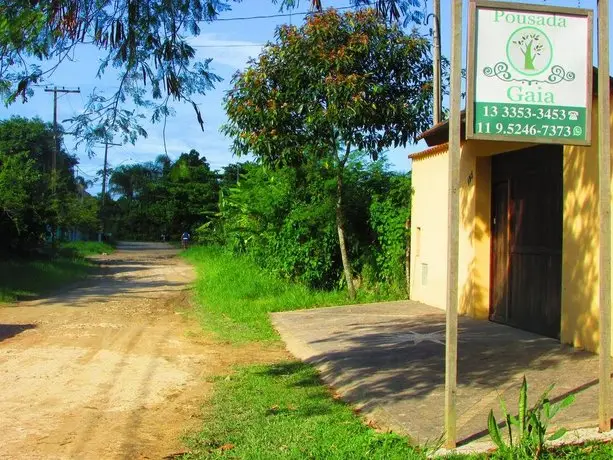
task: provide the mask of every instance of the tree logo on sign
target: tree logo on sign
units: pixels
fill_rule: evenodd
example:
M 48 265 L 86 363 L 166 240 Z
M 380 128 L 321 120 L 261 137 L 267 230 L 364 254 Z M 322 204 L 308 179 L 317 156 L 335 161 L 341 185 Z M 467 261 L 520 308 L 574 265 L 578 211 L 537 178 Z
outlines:
M 506 48 L 507 58 L 514 70 L 523 75 L 528 76 L 533 76 L 541 74 L 549 68 L 553 58 L 553 48 L 549 37 L 541 30 L 535 27 L 521 27 L 513 32 L 508 39 Z

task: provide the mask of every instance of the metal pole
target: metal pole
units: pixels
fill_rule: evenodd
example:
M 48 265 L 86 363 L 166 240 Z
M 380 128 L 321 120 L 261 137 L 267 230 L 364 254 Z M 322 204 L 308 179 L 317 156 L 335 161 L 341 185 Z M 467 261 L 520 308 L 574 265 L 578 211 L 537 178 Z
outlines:
M 611 422 L 610 404 L 611 396 L 611 245 L 611 175 L 610 144 L 610 99 L 609 64 L 609 0 L 598 0 L 598 104 L 599 126 L 599 213 L 600 217 L 599 236 L 600 245 L 599 270 L 600 351 L 599 356 L 599 428 L 601 432 L 611 430 Z
M 101 208 L 104 209 L 105 203 L 106 192 L 107 170 L 108 148 L 109 144 L 107 140 L 105 143 L 104 161 L 103 170 L 102 195 L 102 197 Z
M 446 315 L 445 384 L 445 425 L 446 447 L 451 449 L 456 447 L 456 404 L 457 382 L 457 347 L 458 321 L 457 317 L 458 303 L 458 269 L 459 247 L 459 174 L 461 150 L 460 128 L 461 122 L 460 106 L 461 86 L 462 25 L 462 16 L 463 0 L 452 0 L 452 33 L 450 99 L 448 174 L 449 191 L 448 196 L 448 253 Z
M 433 17 L 434 21 L 433 30 L 433 122 L 436 126 L 441 120 L 441 60 L 440 37 L 440 0 L 433 0 Z
M 101 242 L 102 241 L 102 237 L 106 230 L 105 226 L 106 220 L 105 210 L 106 194 L 107 174 L 108 156 L 108 149 L 109 145 L 114 146 L 121 146 L 122 144 L 111 143 L 107 140 L 105 143 L 105 148 L 103 170 L 102 195 L 100 213 L 101 220 L 100 224 L 100 231 L 98 235 L 98 241 Z
M 52 156 L 52 175 L 51 179 L 52 183 L 52 190 L 55 194 L 56 186 L 56 176 L 57 162 L 57 158 L 59 147 L 59 141 L 57 119 L 57 88 L 54 88 L 53 92 L 54 94 L 54 107 L 53 114 L 54 136 L 54 148 Z
M 55 87 L 51 89 L 46 87 L 45 92 L 54 92 L 53 126 L 54 132 L 54 149 L 52 155 L 52 162 L 51 169 L 52 173 L 51 178 L 51 184 L 53 193 L 55 194 L 57 178 L 57 159 L 60 148 L 60 141 L 58 129 L 57 110 L 58 92 L 63 93 L 80 93 L 80 89 L 69 89 Z

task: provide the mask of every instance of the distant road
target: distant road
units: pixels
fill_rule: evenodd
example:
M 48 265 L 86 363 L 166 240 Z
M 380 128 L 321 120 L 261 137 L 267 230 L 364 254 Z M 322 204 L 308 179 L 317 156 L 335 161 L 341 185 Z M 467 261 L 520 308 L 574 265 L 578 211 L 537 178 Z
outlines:
M 201 403 L 209 386 L 202 384 L 203 371 L 210 372 L 219 354 L 218 345 L 203 339 L 199 325 L 178 313 L 189 309 L 189 284 L 194 278 L 193 268 L 176 256 L 178 250 L 165 243 L 124 242 L 113 255 L 98 257 L 102 264 L 100 273 L 73 290 L 46 298 L 0 308 L 0 427 L 0 458 L 160 458 L 180 450 L 179 438 L 185 429 L 198 427 Z

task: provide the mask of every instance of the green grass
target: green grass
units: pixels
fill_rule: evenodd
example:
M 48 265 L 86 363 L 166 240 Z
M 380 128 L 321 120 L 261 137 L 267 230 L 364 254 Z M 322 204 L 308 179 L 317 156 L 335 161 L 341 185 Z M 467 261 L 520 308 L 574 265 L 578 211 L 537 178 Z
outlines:
M 112 245 L 104 242 L 90 241 L 76 241 L 72 242 L 65 242 L 60 244 L 61 251 L 72 251 L 76 255 L 82 257 L 101 254 L 105 253 L 108 254 L 112 253 L 115 249 Z
M 271 325 L 268 314 L 274 312 L 347 304 L 351 303 L 344 291 L 316 291 L 301 285 L 281 280 L 263 271 L 248 258 L 232 254 L 218 247 L 192 247 L 182 254 L 195 265 L 198 275 L 195 287 L 195 295 L 201 310 L 204 325 L 222 338 L 234 342 L 240 342 L 256 340 L 276 340 L 278 336 Z M 360 293 L 354 304 L 387 299 L 373 294 Z
M 588 443 L 581 445 L 572 445 L 566 446 L 544 453 L 542 457 L 543 460 L 556 459 L 581 459 L 588 458 L 592 460 L 609 460 L 613 458 L 613 444 L 609 443 Z
M 280 458 L 293 459 L 304 458 L 327 459 L 403 459 L 424 458 L 423 454 L 409 445 L 406 438 L 390 433 L 379 433 L 362 423 L 349 406 L 338 400 L 333 399 L 311 366 L 296 361 L 267 366 L 253 366 L 242 368 L 228 380 L 220 379 L 217 384 L 217 389 L 209 407 L 207 420 L 201 433 L 188 441 L 192 454 L 185 455 L 186 459 L 213 457 L 268 459 Z
M 84 257 L 107 252 L 111 252 L 115 249 L 106 243 L 90 242 L 61 243 L 58 255 L 54 257 L 48 255 L 40 258 L 14 259 L 0 260 L 0 303 L 12 302 L 21 299 L 35 298 L 58 289 L 62 286 L 87 277 L 93 271 L 93 265 Z

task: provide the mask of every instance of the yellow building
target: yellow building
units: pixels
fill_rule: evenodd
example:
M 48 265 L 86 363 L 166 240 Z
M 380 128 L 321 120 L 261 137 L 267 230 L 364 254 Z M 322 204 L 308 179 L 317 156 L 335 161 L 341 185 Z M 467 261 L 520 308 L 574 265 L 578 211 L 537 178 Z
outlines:
M 594 98 L 593 105 L 591 146 L 541 145 L 492 141 L 466 140 L 462 129 L 460 181 L 459 313 L 482 319 L 500 322 L 558 339 L 562 342 L 596 352 L 599 346 L 598 275 L 599 239 L 598 190 L 598 123 L 597 102 Z M 444 122 L 421 134 L 429 148 L 411 155 L 413 189 L 411 236 L 411 299 L 445 309 L 447 261 L 448 181 L 448 124 Z

